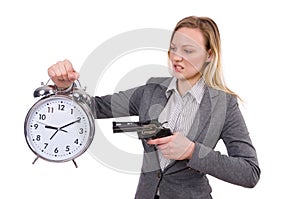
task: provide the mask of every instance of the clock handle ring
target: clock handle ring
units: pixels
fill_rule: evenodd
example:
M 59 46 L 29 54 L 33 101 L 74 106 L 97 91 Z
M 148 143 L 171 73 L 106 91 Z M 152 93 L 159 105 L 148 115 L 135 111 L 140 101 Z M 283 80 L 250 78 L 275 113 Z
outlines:
M 81 89 L 83 89 L 79 80 L 78 79 L 73 82 L 73 86 L 75 86 Z
M 78 79 L 74 81 L 69 87 L 64 89 L 59 89 L 57 86 L 56 89 L 58 92 L 68 92 L 72 90 L 74 86 L 75 87 L 80 88 L 82 90 L 84 90 L 81 85 L 80 81 Z M 51 79 L 49 78 L 45 85 L 49 85 L 47 84 L 49 83 Z

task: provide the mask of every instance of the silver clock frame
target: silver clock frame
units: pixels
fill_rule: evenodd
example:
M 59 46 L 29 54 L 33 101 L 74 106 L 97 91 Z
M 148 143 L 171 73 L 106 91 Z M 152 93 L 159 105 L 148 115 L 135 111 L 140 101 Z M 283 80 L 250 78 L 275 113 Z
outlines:
M 36 156 L 36 157 L 32 163 L 33 164 L 40 158 L 50 162 L 67 162 L 72 160 L 76 168 L 78 167 L 76 161 L 75 163 L 75 158 L 77 158 L 83 154 L 88 149 L 92 142 L 94 137 L 95 131 L 95 123 L 94 114 L 93 109 L 94 111 L 94 105 L 93 100 L 85 91 L 85 89 L 82 89 L 79 81 L 76 83 L 72 84 L 69 88 L 63 91 L 59 90 L 54 86 L 44 85 L 42 82 L 42 86 L 38 88 L 34 91 L 34 97 L 42 97 L 31 107 L 27 113 L 24 124 L 24 133 L 27 144 L 31 150 Z M 72 101 L 82 108 L 82 110 L 87 114 L 90 130 L 87 141 L 80 151 L 73 156 L 65 159 L 59 160 L 48 159 L 48 158 L 42 156 L 39 151 L 36 151 L 33 146 L 32 147 L 29 140 L 31 137 L 27 131 L 28 123 L 29 118 L 41 104 L 43 104 L 47 101 L 55 99 L 55 98 L 60 99 L 67 99 Z

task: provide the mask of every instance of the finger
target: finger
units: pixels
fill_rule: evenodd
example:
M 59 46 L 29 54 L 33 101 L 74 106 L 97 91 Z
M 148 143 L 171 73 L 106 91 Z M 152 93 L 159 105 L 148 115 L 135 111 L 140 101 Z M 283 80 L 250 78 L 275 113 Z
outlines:
M 61 73 L 59 67 L 60 67 L 58 61 L 57 63 L 52 66 L 51 65 L 51 70 L 55 73 L 54 77 L 60 77 L 61 75 Z
M 79 79 L 79 74 L 76 72 L 69 72 L 68 75 L 68 79 L 70 82 L 74 82 L 75 80 Z
M 63 80 L 61 73 L 60 67 L 60 63 L 58 61 L 57 63 L 53 65 L 49 68 L 48 69 L 48 74 L 50 78 L 54 83 L 57 86 L 63 88 L 68 87 L 68 86 L 70 83 Z
M 68 80 L 72 82 L 73 82 L 78 79 L 79 79 L 79 72 L 78 74 L 75 70 L 74 72 L 68 72 Z
M 72 64 L 69 60 L 65 59 L 63 62 L 66 69 L 66 71 L 71 72 L 75 72 L 75 71 Z
M 59 71 L 60 75 L 57 77 L 62 81 L 69 81 L 68 78 L 67 71 L 66 71 L 64 62 L 58 62 L 57 65 L 57 71 Z
M 60 83 L 61 81 L 61 77 L 60 70 L 58 68 L 57 64 L 54 64 L 53 66 L 49 68 L 48 72 L 51 79 L 54 83 Z
M 172 155 L 169 148 L 164 149 L 166 150 L 160 150 L 162 155 L 167 159 L 173 159 L 172 156 Z
M 56 74 L 53 68 L 53 67 L 54 66 L 48 68 L 48 74 L 51 79 L 54 78 L 55 78 Z
M 51 77 L 57 78 L 61 76 L 58 63 L 57 63 L 53 65 L 48 69 L 51 71 L 51 72 L 53 76 Z
M 159 138 L 151 140 L 150 139 L 147 143 L 151 145 L 159 145 L 167 143 L 171 141 L 172 140 L 172 136 L 166 136 L 168 137 Z
M 65 61 L 64 59 L 64 65 L 65 69 L 67 72 L 68 80 L 72 82 L 78 79 L 79 77 L 79 73 L 75 71 L 73 67 L 71 62 L 70 61 L 66 59 Z
M 169 144 L 167 143 L 168 144 L 163 144 L 157 145 L 157 148 L 162 151 L 164 151 L 168 149 L 169 148 Z
M 66 71 L 67 77 L 66 77 L 68 81 L 72 81 L 73 82 L 76 78 L 76 73 L 72 66 L 72 64 L 68 61 L 65 60 L 64 63 L 64 70 Z

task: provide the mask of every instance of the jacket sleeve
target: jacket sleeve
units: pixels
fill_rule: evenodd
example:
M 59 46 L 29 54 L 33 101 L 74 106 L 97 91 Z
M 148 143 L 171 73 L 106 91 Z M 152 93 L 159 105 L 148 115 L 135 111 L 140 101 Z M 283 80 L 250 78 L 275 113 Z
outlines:
M 135 88 L 124 91 L 119 92 L 111 95 L 102 96 L 102 97 L 97 96 L 93 98 L 94 102 L 94 110 L 96 117 L 96 119 L 109 118 L 123 117 L 128 116 L 135 116 L 139 115 L 139 109 L 145 86 L 141 86 Z
M 230 96 L 228 102 L 225 122 L 220 137 L 224 142 L 226 146 L 228 155 L 224 155 L 200 143 L 196 143 L 194 152 L 191 160 L 189 161 L 188 166 L 196 170 L 213 176 L 230 183 L 250 188 L 254 187 L 257 183 L 260 177 L 260 170 L 255 149 L 252 144 L 247 128 L 242 115 L 239 109 L 236 97 Z

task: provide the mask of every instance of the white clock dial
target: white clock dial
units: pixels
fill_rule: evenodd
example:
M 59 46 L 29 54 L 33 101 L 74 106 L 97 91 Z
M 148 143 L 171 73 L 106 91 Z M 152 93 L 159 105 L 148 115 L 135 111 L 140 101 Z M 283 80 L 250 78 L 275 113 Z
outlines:
M 50 161 L 58 161 L 58 162 L 71 160 L 79 156 L 87 149 L 91 142 L 94 134 L 94 128 L 92 124 L 92 119 L 84 107 L 84 105 L 74 101 L 70 98 L 57 96 L 59 97 L 50 97 L 36 103 L 30 110 L 27 115 L 25 125 L 25 134 L 28 144 L 34 153 L 43 158 Z

